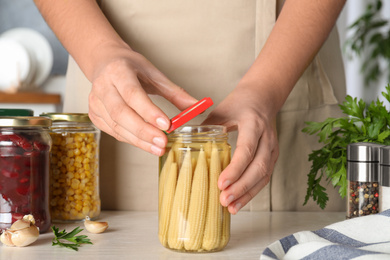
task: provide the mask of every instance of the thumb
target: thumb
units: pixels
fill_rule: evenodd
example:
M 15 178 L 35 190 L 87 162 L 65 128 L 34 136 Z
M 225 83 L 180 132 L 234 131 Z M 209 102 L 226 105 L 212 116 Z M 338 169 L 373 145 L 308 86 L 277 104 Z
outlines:
M 140 77 L 144 84 L 143 83 L 144 88 L 148 94 L 155 94 L 160 96 L 166 99 L 180 110 L 184 110 L 194 104 L 199 100 L 193 97 L 182 88 L 174 83 L 166 76 L 160 71 L 156 68 L 148 61 L 146 60 L 149 69 L 145 71 L 145 75 L 141 74 L 137 76 Z
M 157 88 L 154 90 L 158 93 L 154 93 L 159 95 L 166 99 L 180 110 L 184 110 L 197 102 L 198 100 L 190 95 L 189 93 L 179 86 L 174 83 L 170 80 L 163 74 L 160 72 L 153 74 L 154 80 L 157 84 Z M 155 91 L 148 92 L 152 93 Z
M 163 96 L 169 101 L 180 110 L 182 111 L 186 109 L 196 103 L 198 100 L 192 96 L 182 88 L 174 84 L 173 84 L 170 90 L 170 91 L 169 95 Z

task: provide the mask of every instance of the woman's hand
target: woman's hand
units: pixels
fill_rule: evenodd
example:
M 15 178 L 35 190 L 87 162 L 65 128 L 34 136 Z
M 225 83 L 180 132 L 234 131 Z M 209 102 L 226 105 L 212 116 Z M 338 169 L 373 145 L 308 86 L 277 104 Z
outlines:
M 165 98 L 178 108 L 182 110 L 194 104 L 197 100 L 169 80 L 144 57 L 136 52 L 121 38 L 108 21 L 95 0 L 75 1 L 55 1 L 33 0 L 43 16 L 61 42 L 75 60 L 85 75 L 93 84 L 92 90 L 89 97 L 89 115 L 93 123 L 99 128 L 119 140 L 136 146 L 144 150 L 159 156 L 163 154 L 167 143 L 167 138 L 161 130 L 169 129 L 170 123 L 169 118 L 149 99 L 148 94 L 156 94 Z
M 245 86 L 242 85 L 237 87 L 234 91 L 213 110 L 203 124 L 210 124 L 223 125 L 227 127 L 229 131 L 238 130 L 238 136 L 236 149 L 232 157 L 231 163 L 224 169 L 219 178 L 218 186 L 221 191 L 220 198 L 221 205 L 228 207 L 230 213 L 235 214 L 253 198 L 269 181 L 279 152 L 274 117 L 267 114 L 265 109 L 267 102 L 262 100 L 260 96 L 248 90 Z
M 113 58 L 106 63 L 100 66 L 92 80 L 93 86 L 89 96 L 89 115 L 92 121 L 98 128 L 119 140 L 133 145 L 153 154 L 160 156 L 164 153 L 167 142 L 167 136 L 160 130 L 167 130 L 170 126 L 170 119 L 149 99 L 148 94 L 160 95 L 168 100 L 177 107 L 182 110 L 194 104 L 197 100 L 192 97 L 181 88 L 174 84 L 149 62 L 146 58 L 130 49 L 120 50 L 116 49 L 109 53 Z
M 221 191 L 220 200 L 222 205 L 228 206 L 229 211 L 233 214 L 237 213 L 239 209 L 245 205 L 268 183 L 279 153 L 275 123 L 276 115 L 281 108 L 299 78 L 325 41 L 345 3 L 345 0 L 313 1 L 309 0 L 295 1 L 286 0 L 282 10 L 267 40 L 258 56 L 233 92 L 222 102 L 216 108 L 205 121 L 204 124 L 219 124 L 227 126 L 229 130 L 238 129 L 238 135 L 237 146 L 229 166 L 221 173 L 218 184 Z

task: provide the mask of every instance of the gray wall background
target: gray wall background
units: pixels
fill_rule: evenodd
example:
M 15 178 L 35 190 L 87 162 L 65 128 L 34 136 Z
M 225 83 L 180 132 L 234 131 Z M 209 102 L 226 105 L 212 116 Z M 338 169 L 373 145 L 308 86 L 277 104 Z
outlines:
M 64 75 L 66 72 L 68 58 L 68 54 L 44 20 L 32 0 L 0 0 L 0 34 L 10 29 L 18 27 L 23 27 L 33 29 L 39 32 L 47 38 L 53 50 L 53 67 L 50 75 Z

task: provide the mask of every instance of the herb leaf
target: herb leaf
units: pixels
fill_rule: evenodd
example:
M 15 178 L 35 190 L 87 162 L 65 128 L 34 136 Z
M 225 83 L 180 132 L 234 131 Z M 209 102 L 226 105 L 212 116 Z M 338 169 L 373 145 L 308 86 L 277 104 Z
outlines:
M 58 227 L 52 226 L 52 230 L 55 236 L 55 238 L 53 238 L 52 245 L 53 246 L 57 245 L 63 247 L 78 251 L 78 247 L 80 247 L 82 243 L 83 244 L 92 244 L 92 243 L 89 238 L 88 239 L 86 235 L 81 235 L 75 236 L 82 231 L 84 230 L 79 227 L 77 227 L 70 232 L 69 233 L 64 230 L 60 232 Z M 65 240 L 70 242 L 72 243 L 63 242 L 63 240 Z
M 335 188 L 339 187 L 339 194 L 343 199 L 347 193 L 347 160 L 346 149 L 349 143 L 364 142 L 371 142 L 386 145 L 390 145 L 390 113 L 378 98 L 377 101 L 367 105 L 363 100 L 347 96 L 340 106 L 340 108 L 347 117 L 335 118 L 329 118 L 322 122 L 306 122 L 306 127 L 301 131 L 311 135 L 316 134 L 319 138 L 319 143 L 324 143 L 323 147 L 317 150 L 313 150 L 308 159 L 312 164 L 310 172 L 308 174 L 308 182 L 307 193 L 305 197 L 304 206 L 311 197 L 316 201 L 320 208 L 324 209 L 329 199 L 325 188 L 319 182 L 324 179 L 331 183 Z M 387 84 L 386 91 L 381 94 L 390 102 L 390 84 Z

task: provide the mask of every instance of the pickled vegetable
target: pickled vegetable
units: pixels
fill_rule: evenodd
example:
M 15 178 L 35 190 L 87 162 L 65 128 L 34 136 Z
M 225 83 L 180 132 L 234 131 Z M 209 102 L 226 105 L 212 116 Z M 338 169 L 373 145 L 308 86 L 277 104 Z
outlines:
M 218 251 L 225 247 L 229 240 L 230 236 L 230 215 L 226 208 L 221 205 L 219 201 L 219 196 L 220 192 L 217 186 L 217 180 L 222 170 L 227 166 L 230 161 L 230 146 L 226 143 L 211 143 L 211 142 L 184 144 L 179 142 L 175 142 L 168 148 L 169 152 L 161 160 L 161 165 L 159 191 L 160 198 L 159 203 L 160 222 L 159 225 L 159 236 L 161 244 L 168 248 L 179 251 L 188 252 L 207 252 Z

